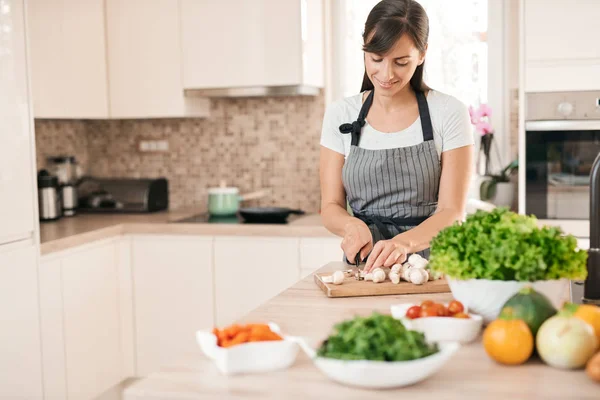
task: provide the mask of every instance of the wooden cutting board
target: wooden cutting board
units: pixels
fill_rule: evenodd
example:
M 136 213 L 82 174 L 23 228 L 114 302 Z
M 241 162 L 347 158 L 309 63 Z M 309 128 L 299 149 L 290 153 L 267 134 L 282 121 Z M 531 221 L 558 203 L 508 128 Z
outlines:
M 394 284 L 389 280 L 379 283 L 374 283 L 371 281 L 358 281 L 352 276 L 346 276 L 342 285 L 338 285 L 323 282 L 322 277 L 331 275 L 332 273 L 318 273 L 314 274 L 314 281 L 323 291 L 329 297 L 355 297 L 366 296 L 389 295 L 415 294 L 428 293 L 439 293 L 450 292 L 450 289 L 445 279 L 440 279 L 428 282 L 422 285 L 417 285 L 407 282 L 402 281 L 398 284 Z

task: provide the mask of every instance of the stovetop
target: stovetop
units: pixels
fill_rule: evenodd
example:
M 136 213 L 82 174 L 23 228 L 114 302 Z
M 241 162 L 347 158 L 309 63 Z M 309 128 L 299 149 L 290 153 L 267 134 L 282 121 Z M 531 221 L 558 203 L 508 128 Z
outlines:
M 228 224 L 262 224 L 259 222 L 247 222 L 238 214 L 231 216 L 212 216 L 207 213 L 202 213 L 189 217 L 179 220 L 173 221 L 173 223 L 205 223 Z M 284 225 L 289 223 L 289 220 L 293 220 L 294 215 L 290 215 L 290 217 L 288 217 L 288 221 L 279 223 L 278 224 Z M 269 222 L 269 224 L 273 224 L 273 222 Z

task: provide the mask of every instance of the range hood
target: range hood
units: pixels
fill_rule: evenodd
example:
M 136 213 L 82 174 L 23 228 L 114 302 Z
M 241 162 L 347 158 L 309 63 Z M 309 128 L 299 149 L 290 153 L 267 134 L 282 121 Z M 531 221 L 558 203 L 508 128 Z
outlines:
M 230 98 L 255 97 L 301 96 L 316 96 L 320 93 L 320 88 L 312 86 L 302 85 L 294 85 L 290 86 L 267 86 L 245 87 L 208 88 L 200 89 L 185 89 L 183 94 L 187 97 Z

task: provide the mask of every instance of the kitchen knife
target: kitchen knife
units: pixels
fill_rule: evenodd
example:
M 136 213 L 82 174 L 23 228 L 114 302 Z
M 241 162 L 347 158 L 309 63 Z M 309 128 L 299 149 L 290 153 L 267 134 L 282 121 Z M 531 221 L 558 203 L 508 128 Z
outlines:
M 360 263 L 361 262 L 360 255 L 360 251 L 356 254 L 355 261 L 356 270 L 355 273 L 355 279 L 361 281 L 359 280 L 364 280 L 364 277 L 361 276 L 361 272 Z

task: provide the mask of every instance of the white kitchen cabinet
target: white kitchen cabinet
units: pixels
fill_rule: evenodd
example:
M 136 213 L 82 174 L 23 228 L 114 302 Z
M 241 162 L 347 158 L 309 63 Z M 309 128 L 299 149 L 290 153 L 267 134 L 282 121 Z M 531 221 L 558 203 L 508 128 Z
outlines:
M 128 236 L 99 241 L 41 257 L 39 280 L 40 294 L 40 311 L 44 386 L 44 394 L 46 399 L 87 399 L 94 398 L 125 379 L 135 375 L 134 350 L 132 279 L 131 272 L 131 243 Z
M 243 87 L 288 86 L 304 85 L 323 88 L 323 37 L 322 0 L 229 0 L 216 2 L 212 0 L 181 0 L 181 19 L 183 62 L 183 81 L 185 89 L 205 89 Z
M 132 239 L 132 261 L 134 292 L 137 372 L 137 376 L 143 376 L 158 370 L 163 366 L 176 362 L 189 355 L 198 356 L 200 351 L 195 339 L 196 330 L 210 329 L 214 326 L 212 254 L 212 237 L 169 235 L 134 235 Z
M 41 353 L 37 275 L 37 248 L 29 244 L 20 244 L 0 247 L 0 319 L 1 323 L 0 334 L 0 399 L 43 399 Z
M 34 163 L 35 157 L 32 141 L 32 131 L 28 85 L 25 28 L 23 1 L 11 0 L 0 4 L 0 155 L 0 244 L 31 238 L 34 230 L 35 206 Z
M 31 78 L 35 118 L 108 118 L 107 58 L 106 60 L 104 0 L 27 0 L 29 50 L 31 57 Z
M 333 237 L 328 237 L 300 238 L 300 278 L 303 278 L 312 273 L 326 264 L 332 262 L 338 262 L 343 260 L 343 252 L 340 246 L 342 238 L 331 236 Z
M 117 249 L 114 242 L 74 250 L 61 259 L 61 273 L 65 351 L 65 356 L 68 399 L 91 399 L 124 379 L 122 364 L 121 345 L 118 269 L 117 264 Z
M 299 238 L 259 237 L 216 237 L 214 242 L 215 288 L 215 306 L 216 322 L 218 326 L 223 326 L 231 323 L 297 282 L 299 277 Z
M 136 375 L 135 356 L 134 306 L 133 289 L 132 258 L 132 242 L 130 236 L 125 236 L 116 242 L 117 250 L 117 270 L 119 286 L 118 288 L 119 292 L 120 326 L 122 361 L 122 375 L 125 377 L 132 377 Z
M 207 116 L 209 109 L 208 99 L 194 97 L 184 98 L 182 79 L 179 15 L 178 1 L 170 0 L 106 0 L 107 48 L 110 103 L 110 118 L 149 118 L 164 117 Z
M 43 350 L 42 355 L 44 387 L 44 398 L 55 400 L 67 399 L 67 385 L 65 351 L 64 322 L 63 318 L 64 310 L 63 306 L 61 260 L 57 257 L 44 257 L 40 259 L 39 277 L 41 336 Z
M 525 92 L 596 90 L 600 89 L 600 47 L 597 40 L 600 35 L 600 3 L 596 0 L 573 0 L 568 2 L 540 0 L 524 0 L 524 18 Z
M 32 58 L 32 84 L 35 118 L 115 119 L 128 118 L 191 117 L 206 117 L 209 111 L 209 103 L 206 99 L 194 97 L 185 98 L 182 81 L 182 63 L 178 1 L 168 0 L 29 0 L 28 24 L 30 51 Z
M 45 399 L 91 399 L 133 374 L 125 362 L 133 359 L 132 337 L 126 340 L 128 333 L 132 335 L 132 327 L 126 327 L 126 316 L 133 313 L 125 308 L 132 305 L 127 302 L 127 281 L 123 282 L 122 271 L 127 270 L 129 263 L 121 257 L 120 239 L 110 239 L 96 242 L 42 257 L 40 267 L 40 312 L 44 385 Z

